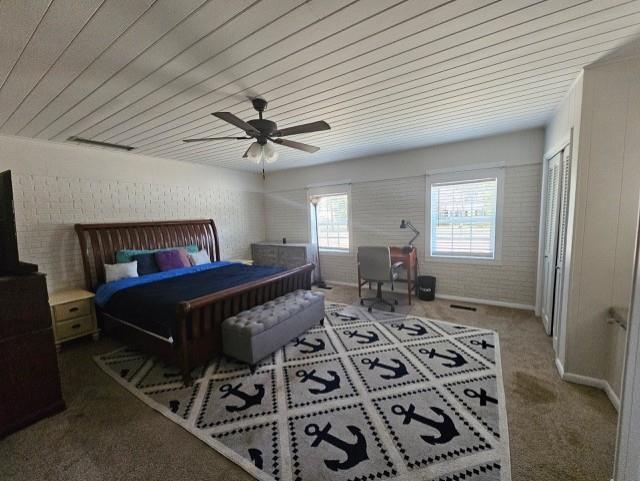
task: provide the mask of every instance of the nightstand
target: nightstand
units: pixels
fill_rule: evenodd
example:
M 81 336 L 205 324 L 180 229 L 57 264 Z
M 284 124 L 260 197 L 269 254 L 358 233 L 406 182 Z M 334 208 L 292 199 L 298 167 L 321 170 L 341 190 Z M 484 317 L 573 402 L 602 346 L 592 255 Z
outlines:
M 49 302 L 53 323 L 55 342 L 57 350 L 60 351 L 62 343 L 69 340 L 89 335 L 92 335 L 94 340 L 98 340 L 99 336 L 95 311 L 94 300 L 95 294 L 89 291 L 78 289 L 55 292 L 49 296 Z

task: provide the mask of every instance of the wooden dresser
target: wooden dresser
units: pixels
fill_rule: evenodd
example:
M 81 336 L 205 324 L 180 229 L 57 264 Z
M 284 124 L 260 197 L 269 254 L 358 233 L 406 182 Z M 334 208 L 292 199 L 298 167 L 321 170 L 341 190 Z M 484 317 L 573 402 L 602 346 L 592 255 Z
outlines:
M 62 398 L 56 352 L 48 299 L 47 288 L 44 275 L 38 273 L 18 276 L 0 277 L 0 384 L 2 392 L 0 396 L 0 438 L 33 422 L 64 409 L 65 405 Z
M 261 266 L 278 266 L 287 268 L 287 269 L 304 265 L 310 263 L 317 265 L 317 252 L 315 244 L 307 243 L 290 243 L 284 244 L 280 242 L 259 242 L 251 245 L 254 265 Z M 315 280 L 315 270 L 312 274 L 312 281 Z

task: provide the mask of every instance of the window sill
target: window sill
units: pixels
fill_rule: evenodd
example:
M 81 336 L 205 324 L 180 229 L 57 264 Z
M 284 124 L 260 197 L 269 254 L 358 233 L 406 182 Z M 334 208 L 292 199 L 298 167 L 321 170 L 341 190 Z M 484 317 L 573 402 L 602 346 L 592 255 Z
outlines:
M 350 250 L 330 249 L 326 249 L 320 248 L 319 253 L 320 251 L 320 255 L 330 255 L 343 256 L 347 256 L 351 255 L 351 251 Z
M 426 256 L 426 262 L 440 263 L 445 264 L 470 264 L 475 265 L 498 266 L 503 265 L 500 258 L 489 259 L 477 258 L 473 257 L 437 256 Z

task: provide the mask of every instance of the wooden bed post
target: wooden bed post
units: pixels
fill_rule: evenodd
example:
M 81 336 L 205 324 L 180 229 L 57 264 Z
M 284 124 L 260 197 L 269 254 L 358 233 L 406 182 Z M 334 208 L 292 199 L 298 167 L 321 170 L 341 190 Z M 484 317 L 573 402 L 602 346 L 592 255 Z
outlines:
M 180 329 L 179 362 L 181 370 L 183 382 L 185 386 L 190 386 L 193 382 L 191 375 L 189 352 L 189 344 L 187 322 L 188 313 L 184 308 L 184 304 L 178 305 L 177 320 Z

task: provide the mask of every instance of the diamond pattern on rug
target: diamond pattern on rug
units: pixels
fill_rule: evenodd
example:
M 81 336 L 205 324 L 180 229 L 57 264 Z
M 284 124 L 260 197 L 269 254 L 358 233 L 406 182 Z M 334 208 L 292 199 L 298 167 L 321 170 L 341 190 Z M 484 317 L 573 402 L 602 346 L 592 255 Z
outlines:
M 373 401 L 390 432 L 397 448 L 409 469 L 413 469 L 452 459 L 486 450 L 492 447 L 453 407 L 445 397 L 433 387 L 399 394 L 392 394 L 378 398 Z
M 249 366 L 245 363 L 236 360 L 227 356 L 221 356 L 219 359 L 215 368 L 215 373 L 218 374 L 234 373 L 249 370 Z M 258 368 L 275 366 L 275 355 L 273 354 L 263 359 L 256 364 L 257 369 Z
M 292 409 L 335 399 L 342 399 L 357 396 L 357 392 L 349 376 L 341 358 L 326 360 L 284 367 L 285 385 L 288 407 Z
M 324 330 L 317 332 L 308 332 L 303 335 L 294 339 L 283 348 L 284 361 L 294 361 L 310 359 L 332 355 L 337 353 L 336 349 L 328 335 Z
M 392 343 L 380 328 L 373 323 L 364 325 L 338 329 L 334 331 L 347 351 L 352 351 L 372 348 L 382 346 L 388 346 Z
M 472 336 L 458 338 L 458 341 L 462 343 L 478 354 L 483 358 L 495 365 L 495 339 L 493 333 L 485 333 Z
M 430 322 L 438 327 L 439 329 L 443 330 L 446 334 L 453 335 L 465 334 L 473 332 L 480 330 L 474 327 L 454 324 L 449 323 L 440 321 L 436 321 L 430 320 Z
M 327 303 L 327 322 L 306 332 L 260 363 L 254 374 L 243 363 L 224 357 L 212 360 L 207 367 L 195 369 L 196 382 L 184 387 L 177 368 L 129 347 L 93 358 L 102 369 L 140 399 L 242 467 L 259 481 L 365 481 L 418 479 L 428 481 L 510 481 L 510 469 L 507 425 L 498 336 L 491 331 L 429 320 L 415 316 L 376 320 L 364 315 L 358 307 Z M 482 355 L 482 341 L 492 345 L 493 357 Z M 357 319 L 347 319 L 336 312 L 356 314 Z
M 404 386 L 427 381 L 427 379 L 409 359 L 409 358 L 397 349 L 388 349 L 365 354 L 351 356 L 351 360 L 362 381 L 370 392 L 376 391 L 393 387 Z
M 405 319 L 386 321 L 382 323 L 391 333 L 395 337 L 401 342 L 421 341 L 422 340 L 441 337 L 440 333 L 435 331 L 429 324 L 415 317 L 409 317 Z
M 159 361 L 154 361 L 152 367 L 147 371 L 144 374 L 137 384 L 137 387 L 143 389 L 151 387 L 175 383 L 181 382 L 182 378 L 181 371 L 176 366 Z M 193 379 L 196 380 L 200 378 L 204 373 L 205 369 L 204 365 L 193 369 L 191 373 Z
M 489 463 L 466 468 L 460 471 L 435 478 L 431 478 L 430 481 L 501 481 L 501 465 L 497 462 Z
M 254 374 L 220 378 L 210 380 L 202 407 L 198 416 L 197 425 L 200 428 L 210 427 L 260 416 L 272 414 L 276 411 L 276 398 L 275 375 L 273 370 L 258 371 Z
M 487 369 L 485 365 L 473 358 L 450 339 L 426 344 L 421 344 L 406 346 L 435 377 L 439 378 L 461 374 L 466 374 Z
M 500 438 L 499 415 L 499 397 L 497 391 L 497 387 L 496 376 L 491 375 L 477 378 L 448 383 L 444 385 L 467 410 L 471 413 L 496 437 Z
M 325 308 L 326 318 L 332 326 L 336 327 L 347 326 L 351 326 L 363 323 L 370 323 L 372 320 L 368 314 L 366 308 L 362 309 L 356 306 L 340 304 L 330 304 L 328 303 Z
M 112 352 L 105 354 L 99 356 L 100 359 L 105 361 L 125 358 L 136 357 L 147 357 L 146 354 L 135 348 L 129 347 L 123 347 Z
M 269 422 L 250 426 L 240 427 L 226 431 L 212 434 L 212 438 L 219 441 L 238 455 L 243 458 L 249 459 L 256 468 L 270 474 L 277 481 L 281 479 L 280 441 L 279 436 L 278 422 Z
M 119 377 L 129 382 L 138 374 L 148 361 L 148 357 L 120 358 L 116 357 L 115 359 L 106 361 L 105 364 L 108 369 L 115 373 Z
M 149 397 L 157 403 L 166 407 L 173 413 L 185 419 L 189 417 L 195 398 L 200 390 L 200 383 L 194 383 L 193 386 L 168 388 L 163 388 L 145 392 Z
M 312 413 L 294 416 L 289 419 L 289 427 L 292 457 L 293 477 L 295 481 L 311 480 L 360 481 L 379 479 L 388 479 L 396 474 L 395 467 L 378 435 L 368 414 L 361 404 L 337 407 Z

